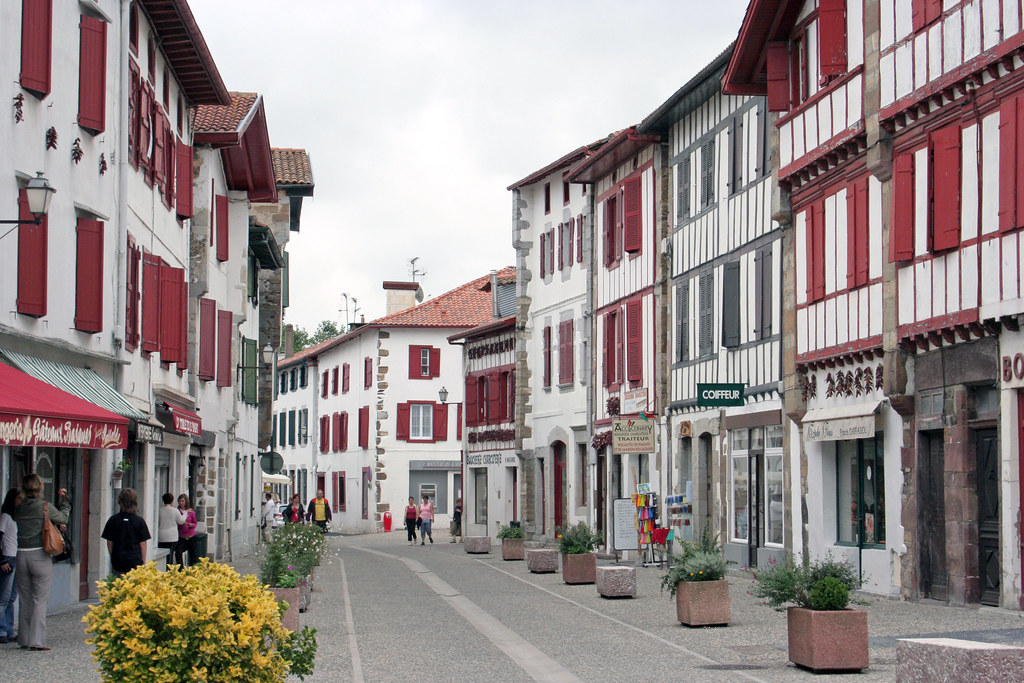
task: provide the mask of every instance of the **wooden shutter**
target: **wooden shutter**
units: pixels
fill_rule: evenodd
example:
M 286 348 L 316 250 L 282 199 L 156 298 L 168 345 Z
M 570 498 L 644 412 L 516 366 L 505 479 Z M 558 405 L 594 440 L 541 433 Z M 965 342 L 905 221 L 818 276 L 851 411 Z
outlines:
M 218 387 L 230 387 L 232 383 L 232 369 L 231 364 L 232 356 L 233 316 L 230 310 L 219 310 L 217 314 L 218 323 L 217 376 L 216 383 Z
M 627 379 L 631 381 L 639 381 L 643 379 L 643 354 L 642 335 L 643 329 L 642 300 L 638 299 L 627 302 L 626 307 L 627 370 Z
M 349 416 L 347 412 L 342 412 L 340 420 L 340 434 L 341 432 L 340 441 L 340 451 L 347 451 L 348 447 L 349 425 Z
M 555 269 L 555 231 L 553 228 L 549 231 L 548 238 L 548 256 L 549 270 L 553 276 Z
M 576 257 L 577 263 L 582 263 L 583 259 L 583 246 L 584 234 L 583 236 L 584 228 L 583 215 L 579 214 L 576 219 L 577 229 L 577 255 Z
M 711 139 L 704 143 L 701 148 L 701 209 L 705 209 L 713 204 L 715 200 L 714 173 L 715 157 L 715 140 Z
M 178 216 L 184 218 L 191 218 L 193 214 L 193 168 L 194 154 L 192 146 L 179 142 L 176 147 L 176 177 L 175 182 L 177 189 L 177 206 L 176 211 Z
M 616 316 L 616 345 L 615 350 L 616 354 L 615 373 L 615 381 L 620 384 L 625 377 L 624 372 L 625 331 L 625 317 L 621 309 Z
M 337 395 L 339 391 L 339 366 L 335 366 L 331 371 L 331 395 Z
M 331 415 L 332 426 L 331 443 L 331 450 L 336 453 L 340 448 L 341 424 L 341 415 L 338 411 Z
M 759 258 L 757 265 L 760 270 L 756 273 L 757 283 L 757 310 L 758 314 L 757 339 L 766 339 L 772 334 L 773 324 L 773 284 L 772 251 L 770 246 L 758 252 Z
M 142 348 L 143 352 L 154 352 L 159 349 L 160 331 L 160 259 L 152 254 L 144 251 L 142 259 L 142 305 L 141 328 Z
M 326 398 L 328 394 L 328 373 L 325 369 L 321 376 L 321 397 Z
M 819 0 L 818 7 L 818 37 L 821 74 L 833 76 L 845 74 L 847 69 L 846 20 L 846 0 Z
M 867 284 L 869 277 L 869 241 L 868 188 L 868 178 L 864 177 L 847 186 L 847 233 L 848 241 L 847 254 L 848 258 L 847 271 L 847 284 L 850 289 Z
M 368 356 L 364 358 L 364 388 L 371 388 L 373 381 L 373 358 Z
M 789 47 L 787 42 L 768 42 L 766 48 L 767 88 L 767 99 L 769 111 L 775 112 L 788 111 L 791 97 L 790 74 Z
M 689 287 L 688 282 L 681 282 L 676 289 L 676 300 L 675 304 L 676 320 L 675 361 L 680 362 L 688 360 L 689 352 Z
M 153 119 L 153 94 L 149 83 L 142 81 L 139 97 L 138 140 L 137 155 L 139 164 L 145 172 L 144 177 L 146 183 L 152 185 L 152 168 L 151 159 L 153 139 L 152 135 Z
M 41 97 L 50 93 L 51 83 L 52 19 L 52 0 L 22 0 L 21 67 L 19 85 Z
M 296 410 L 292 410 L 288 412 L 288 445 L 294 446 L 296 443 Z M 323 418 L 321 418 L 321 426 L 323 423 Z M 322 436 L 322 428 L 320 431 Z
M 410 428 L 410 405 L 407 403 L 399 403 L 397 407 L 397 415 L 396 438 L 400 440 L 408 441 Z M 360 445 L 362 446 L 363 437 L 362 422 L 362 407 L 360 410 Z
M 137 246 L 133 237 L 129 234 L 127 238 L 126 256 L 127 260 L 126 269 L 126 309 L 125 346 L 128 351 L 135 351 L 139 342 L 139 320 L 141 253 L 141 249 Z
M 1000 104 L 999 137 L 999 207 L 998 211 L 999 229 L 1004 232 L 1015 228 L 1017 224 L 1018 184 L 1018 166 L 1021 161 L 1018 149 L 1018 112 L 1020 100 L 1015 96 L 1003 100 Z
M 729 131 L 730 153 L 730 172 L 729 191 L 733 194 L 739 192 L 743 185 L 743 168 L 747 158 L 744 153 L 742 115 L 736 115 L 732 120 Z
M 637 176 L 626 180 L 624 184 L 624 230 L 623 247 L 626 252 L 637 253 L 642 250 L 642 205 L 641 178 Z
M 434 441 L 444 441 L 448 440 L 448 404 L 433 404 L 433 431 L 432 436 Z
M 320 417 L 320 449 L 321 453 L 326 453 L 329 451 L 331 418 L 325 415 Z
M 606 387 L 614 383 L 614 358 L 615 318 L 615 313 L 607 313 L 604 317 L 603 354 L 603 374 L 602 372 L 603 385 Z
M 32 223 L 23 223 L 18 226 L 18 234 L 17 309 L 18 313 L 35 317 L 46 316 L 47 304 L 48 240 L 48 216 L 43 216 L 39 225 Z M 18 198 L 19 212 L 19 221 L 33 221 L 33 216 L 29 210 L 27 196 L 24 190 L 20 190 Z
M 440 376 L 440 356 L 441 352 L 440 348 L 436 348 L 430 347 L 429 364 L 429 372 L 432 379 Z
M 566 267 L 570 267 L 575 260 L 573 256 L 576 227 L 576 221 L 575 217 L 571 217 L 568 223 L 567 254 L 567 260 Z
M 551 326 L 547 325 L 543 329 L 542 346 L 543 344 L 543 387 L 550 387 L 551 383 Z
M 214 379 L 216 368 L 216 324 L 217 316 L 216 303 L 213 299 L 205 298 L 199 298 L 199 359 L 198 378 L 203 381 L 210 381 Z
M 153 107 L 153 146 L 152 169 L 154 181 L 160 194 L 164 195 L 165 184 L 166 162 L 165 155 L 170 151 L 166 149 L 166 132 L 167 122 L 158 104 Z
M 891 223 L 890 228 L 890 261 L 902 261 L 912 259 L 914 255 L 915 211 L 915 180 L 914 153 L 910 151 L 895 155 Z
M 932 194 L 931 231 L 932 247 L 936 252 L 959 247 L 960 238 L 961 152 L 961 131 L 958 123 L 933 131 L 931 139 L 932 162 L 931 167 Z
M 677 182 L 677 220 L 682 221 L 689 217 L 690 211 L 690 194 L 691 190 L 690 173 L 690 156 L 686 155 L 683 159 L 677 166 L 676 174 Z
M 350 364 L 345 362 L 342 366 L 342 370 L 341 389 L 342 393 L 347 393 L 350 388 Z
M 409 345 L 409 379 L 418 379 L 422 378 L 421 353 L 422 346 L 414 345 Z
M 723 264 L 722 281 L 722 346 L 729 348 L 737 347 L 740 343 L 740 264 L 737 260 Z
M 808 261 L 810 268 L 811 279 L 809 280 L 811 287 L 809 301 L 815 301 L 824 298 L 825 290 L 825 252 L 824 237 L 825 233 L 824 200 L 820 200 L 811 206 L 812 220 L 810 233 L 811 238 L 808 242 Z
M 615 256 L 614 252 L 615 246 L 615 224 L 616 200 L 613 196 L 604 202 L 603 215 L 602 243 L 603 253 L 603 263 L 606 267 L 611 265 L 615 260 Z
M 557 251 L 557 268 L 560 272 L 564 266 L 564 224 L 559 222 L 557 229 L 558 240 Z
M 78 124 L 94 133 L 104 132 L 105 127 L 106 71 L 106 46 L 107 26 L 106 22 L 83 14 L 80 19 L 79 103 Z
M 456 439 L 460 441 L 462 440 L 463 426 L 463 403 L 457 404 L 456 429 Z
M 258 369 L 259 357 L 258 344 L 257 340 L 243 337 L 242 352 L 243 364 L 245 368 L 242 372 L 242 397 L 244 402 L 250 405 L 257 405 L 257 399 Z
M 545 262 L 546 256 L 546 233 L 541 233 L 540 238 L 539 256 L 540 266 L 540 278 L 543 279 L 546 277 L 546 266 Z
M 502 418 L 501 405 L 501 384 L 500 379 L 501 373 L 498 371 L 492 371 L 487 374 L 487 424 L 493 424 L 500 423 Z M 550 327 L 546 329 L 550 330 Z
M 475 376 L 471 375 L 465 378 L 464 385 L 464 400 L 466 407 L 465 413 L 467 427 L 476 425 L 478 421 L 479 413 L 476 384 L 477 380 Z
M 912 22 L 913 30 L 917 32 L 938 19 L 942 13 L 942 0 L 912 0 Z
M 103 303 L 103 266 L 104 244 L 104 225 L 102 221 L 78 217 L 76 228 L 77 245 L 76 264 L 76 300 L 74 324 L 76 329 L 91 333 L 102 331 Z
M 184 269 L 160 265 L 160 353 L 162 362 L 175 363 L 180 362 L 185 355 L 181 346 L 182 335 L 181 324 L 183 319 L 184 307 L 181 284 L 184 280 Z
M 179 326 L 181 338 L 181 358 L 178 362 L 178 370 L 179 374 L 188 367 L 189 359 L 189 341 L 190 337 L 189 322 L 189 300 L 187 276 L 183 275 L 182 279 L 180 283 L 182 307 L 181 316 L 181 321 Z M 255 340 L 254 343 L 254 350 L 257 348 Z
M 561 323 L 560 348 L 560 367 L 562 371 L 560 379 L 561 383 L 571 383 L 574 379 L 574 321 L 571 319 Z
M 699 319 L 698 344 L 698 355 L 703 356 L 712 352 L 713 340 L 713 305 L 714 277 L 712 271 L 704 271 L 699 278 L 699 304 L 698 315 Z
M 141 82 L 140 70 L 137 63 L 133 59 L 129 59 L 128 110 L 128 158 L 132 168 L 138 168 L 138 154 L 139 142 L 138 135 Z M 132 8 L 136 10 L 133 3 Z
M 221 262 L 229 260 L 229 205 L 227 196 L 216 195 L 216 228 L 217 232 L 216 239 L 216 259 Z

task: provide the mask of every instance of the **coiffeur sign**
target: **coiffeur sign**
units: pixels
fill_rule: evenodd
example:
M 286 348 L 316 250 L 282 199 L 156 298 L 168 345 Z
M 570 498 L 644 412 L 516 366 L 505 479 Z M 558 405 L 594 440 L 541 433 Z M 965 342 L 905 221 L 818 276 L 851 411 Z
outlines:
M 124 449 L 127 443 L 127 427 L 123 425 L 66 419 L 59 419 L 43 417 L 6 415 L 0 414 L 0 444 L 26 446 L 40 446 L 99 449 Z
M 655 422 L 651 419 L 628 418 L 613 419 L 612 437 L 613 452 L 617 454 L 636 453 L 654 453 L 654 432 Z

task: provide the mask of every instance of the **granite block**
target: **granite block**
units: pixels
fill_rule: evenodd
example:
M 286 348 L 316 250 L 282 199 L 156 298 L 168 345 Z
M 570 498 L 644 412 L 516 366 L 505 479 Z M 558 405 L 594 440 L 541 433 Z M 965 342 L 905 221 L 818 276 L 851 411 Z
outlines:
M 1002 644 L 980 642 L 948 638 L 898 639 L 896 679 L 898 683 L 954 681 L 969 683 L 977 682 L 996 683 L 1019 681 L 1024 670 L 1024 648 Z
M 530 572 L 535 573 L 552 573 L 558 571 L 558 551 L 551 549 L 526 549 L 526 555 L 527 565 Z
M 491 547 L 491 540 L 489 536 L 465 536 L 464 541 L 465 551 L 469 554 L 481 554 L 490 553 Z
M 635 597 L 637 587 L 637 580 L 635 567 L 603 566 L 596 568 L 596 587 L 599 595 L 606 597 Z

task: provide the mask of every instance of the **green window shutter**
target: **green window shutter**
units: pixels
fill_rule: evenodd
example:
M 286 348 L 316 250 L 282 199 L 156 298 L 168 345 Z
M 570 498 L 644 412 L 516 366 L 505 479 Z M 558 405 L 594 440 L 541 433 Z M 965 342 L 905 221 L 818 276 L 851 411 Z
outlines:
M 290 256 L 288 252 L 284 252 L 284 266 L 281 273 L 282 282 L 281 283 L 281 304 L 282 308 L 286 308 L 290 305 L 289 300 L 289 296 L 290 289 L 289 284 L 289 280 L 290 269 L 289 264 Z
M 257 341 L 243 337 L 243 364 L 245 368 L 243 371 L 242 396 L 244 402 L 250 405 L 256 405 L 257 401 L 257 372 L 258 354 Z

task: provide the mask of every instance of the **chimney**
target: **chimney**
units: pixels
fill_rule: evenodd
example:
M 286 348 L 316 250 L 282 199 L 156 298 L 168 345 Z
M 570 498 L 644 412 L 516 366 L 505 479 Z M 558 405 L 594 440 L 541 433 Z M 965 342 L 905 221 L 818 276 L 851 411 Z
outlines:
M 383 287 L 386 292 L 386 314 L 389 315 L 403 311 L 413 307 L 423 301 L 423 291 L 418 282 L 383 281 Z
M 286 324 L 284 330 L 284 356 L 287 358 L 294 354 L 294 328 L 292 324 Z

